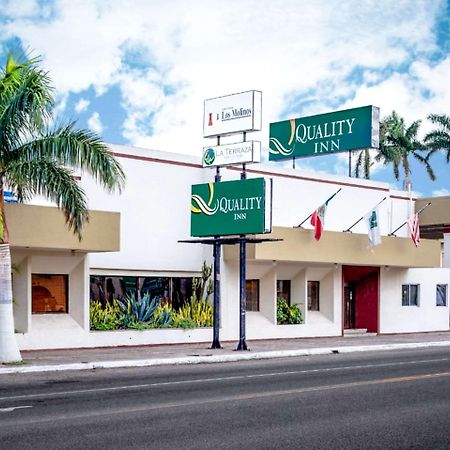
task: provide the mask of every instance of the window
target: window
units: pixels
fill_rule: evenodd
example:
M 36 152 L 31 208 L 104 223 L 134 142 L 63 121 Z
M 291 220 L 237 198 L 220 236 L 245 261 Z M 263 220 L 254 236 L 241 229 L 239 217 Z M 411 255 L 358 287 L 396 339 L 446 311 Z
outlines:
M 174 277 L 147 277 L 90 275 L 90 299 L 94 301 L 100 301 L 103 305 L 116 299 L 123 299 L 125 295 L 130 295 L 135 292 L 139 291 L 143 294 L 148 293 L 152 299 L 156 297 L 163 299 L 163 301 L 170 302 L 175 309 L 179 309 L 184 304 L 188 301 L 192 293 L 192 278 Z
M 246 311 L 259 311 L 259 280 L 255 279 L 253 280 L 246 280 Z
M 291 292 L 291 281 L 289 280 L 277 280 L 277 298 L 284 298 L 284 299 L 290 306 L 291 300 L 290 302 Z
M 436 306 L 447 306 L 447 284 L 437 284 L 436 287 Z
M 320 282 L 318 281 L 308 281 L 307 286 L 308 308 L 309 311 L 319 311 L 319 302 Z
M 419 306 L 419 285 L 417 284 L 406 284 L 402 285 L 402 306 Z
M 68 275 L 32 274 L 32 313 L 68 313 Z

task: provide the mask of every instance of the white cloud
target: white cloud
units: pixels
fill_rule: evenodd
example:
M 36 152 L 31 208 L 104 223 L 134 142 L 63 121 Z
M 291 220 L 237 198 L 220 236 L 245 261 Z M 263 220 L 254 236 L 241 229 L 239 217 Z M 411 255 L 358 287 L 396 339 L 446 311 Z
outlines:
M 86 111 L 90 104 L 90 101 L 86 99 L 82 98 L 76 103 L 75 107 L 75 111 L 78 113 L 82 113 L 80 112 Z
M 432 191 L 432 195 L 433 197 L 442 196 L 448 196 L 450 195 L 450 191 L 447 189 L 444 188 L 440 189 Z
M 261 4 L 259 0 L 213 2 L 213 6 L 200 0 L 160 2 L 136 0 L 132 3 L 95 0 L 57 0 L 52 11 L 52 19 L 43 21 L 15 18 L 5 28 L 6 37 L 16 35 L 43 55 L 57 88 L 63 94 L 78 93 L 92 87 L 100 94 L 114 85 L 119 86 L 127 116 L 123 125 L 125 137 L 133 144 L 165 150 L 174 150 L 200 154 L 203 143 L 202 134 L 203 99 L 249 89 L 263 90 L 263 131 L 259 134 L 264 145 L 267 140 L 269 122 L 285 118 L 287 110 L 290 115 L 324 112 L 336 106 L 380 105 L 384 114 L 396 109 L 409 120 L 425 117 L 428 112 L 440 110 L 449 104 L 450 89 L 448 79 L 450 61 L 431 66 L 424 58 L 436 50 L 435 19 L 445 6 L 444 0 L 428 1 L 390 0 L 364 1 L 305 1 L 287 0 Z M 410 64 L 416 58 L 409 74 L 395 72 L 399 67 Z M 131 68 L 125 63 L 131 53 L 138 64 Z M 362 81 L 355 81 L 353 74 L 362 70 Z M 179 136 L 183 136 L 184 145 L 180 149 Z M 387 69 L 394 72 L 386 79 Z M 309 103 L 298 107 L 307 98 Z M 421 95 L 428 90 L 432 96 Z M 351 97 L 344 105 L 342 99 Z
M 8 16 L 13 18 L 17 18 L 31 16 L 38 13 L 39 9 L 39 6 L 36 0 L 22 0 L 19 2 L 15 0 L 10 0 L 2 4 L 2 13 Z
M 99 134 L 102 134 L 103 130 L 103 126 L 101 120 L 100 121 L 100 116 L 98 112 L 94 112 L 90 118 L 89 118 L 87 123 L 89 128 L 90 129 L 95 132 Z

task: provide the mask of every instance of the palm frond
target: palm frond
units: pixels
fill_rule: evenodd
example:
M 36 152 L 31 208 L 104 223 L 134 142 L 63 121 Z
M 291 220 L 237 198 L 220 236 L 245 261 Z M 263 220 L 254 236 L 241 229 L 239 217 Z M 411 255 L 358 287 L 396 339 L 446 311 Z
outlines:
M 77 130 L 73 129 L 74 123 L 70 123 L 68 126 L 61 127 L 42 136 L 32 141 L 22 145 L 11 154 L 11 159 L 22 159 L 31 160 L 34 158 L 44 158 L 56 161 L 60 164 L 74 168 L 79 168 L 91 174 L 93 178 L 110 191 L 118 189 L 120 192 L 124 185 L 125 179 L 125 175 L 122 167 L 108 148 L 95 133 L 88 130 Z
M 433 124 L 441 126 L 444 129 L 448 129 L 446 130 L 450 131 L 450 116 L 449 116 L 442 114 L 431 114 L 427 117 Z
M 46 73 L 35 68 L 27 66 L 25 67 L 17 66 L 15 70 L 0 80 L 0 151 L 3 153 L 9 149 L 13 148 L 17 140 L 21 139 L 27 135 L 43 129 L 45 123 L 51 116 L 51 109 L 54 103 L 50 81 Z
M 11 189 L 18 193 L 21 199 L 33 195 L 42 195 L 54 202 L 64 213 L 68 227 L 81 239 L 83 226 L 88 220 L 88 214 L 87 203 L 84 192 L 75 180 L 71 171 L 58 165 L 58 163 L 49 159 L 39 158 L 34 160 L 22 161 L 11 161 L 4 169 L 3 176 L 5 181 Z

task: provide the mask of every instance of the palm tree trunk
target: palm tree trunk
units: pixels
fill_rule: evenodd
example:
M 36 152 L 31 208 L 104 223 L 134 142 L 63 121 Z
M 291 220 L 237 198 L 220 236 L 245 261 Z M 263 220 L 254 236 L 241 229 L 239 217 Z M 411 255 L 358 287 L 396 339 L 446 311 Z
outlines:
M 12 282 L 11 261 L 10 248 L 4 208 L 3 188 L 0 186 L 0 217 L 2 233 L 0 247 L 0 363 L 19 361 L 22 360 L 14 334 L 14 324 L 12 294 Z

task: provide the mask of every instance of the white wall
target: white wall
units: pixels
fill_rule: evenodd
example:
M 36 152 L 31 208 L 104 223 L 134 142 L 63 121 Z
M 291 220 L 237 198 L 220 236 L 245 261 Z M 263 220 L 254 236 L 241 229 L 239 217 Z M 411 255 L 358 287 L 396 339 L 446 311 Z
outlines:
M 380 333 L 394 333 L 440 331 L 449 330 L 449 312 L 448 299 L 446 307 L 436 306 L 436 284 L 446 284 L 450 286 L 449 269 L 397 269 L 391 268 L 387 270 L 381 270 L 380 291 Z M 402 306 L 402 284 L 420 284 L 419 302 L 419 306 Z
M 84 258 L 72 271 L 69 276 L 69 313 L 80 326 L 86 330 L 89 330 L 89 302 L 86 300 L 89 299 L 89 269 Z
M 260 311 L 263 316 L 268 319 L 271 323 L 276 324 L 276 302 L 274 302 L 274 297 L 276 300 L 276 270 L 273 266 L 266 274 L 261 277 L 260 282 Z
M 445 233 L 444 236 L 444 248 L 443 263 L 443 267 L 450 268 L 450 233 Z
M 12 276 L 13 280 L 13 294 L 14 324 L 15 328 L 18 332 L 25 333 L 29 331 L 31 320 L 31 273 L 30 260 L 26 254 L 12 252 L 12 263 L 16 266 Z
M 204 258 L 210 261 L 212 250 L 209 246 L 181 244 L 176 241 L 190 238 L 190 193 L 192 184 L 214 181 L 215 170 L 199 168 L 200 158 L 121 146 L 110 146 L 116 154 L 129 155 L 134 158 L 118 156 L 127 176 L 126 186 L 123 194 L 106 194 L 88 175 L 82 174 L 82 185 L 88 193 L 89 207 L 93 209 L 117 211 L 121 212 L 121 252 L 92 254 L 90 265 L 94 269 L 118 269 L 140 271 L 199 271 Z M 387 234 L 407 218 L 409 200 L 405 192 L 389 191 L 389 186 L 385 183 L 327 175 L 319 175 L 272 164 L 249 165 L 248 178 L 265 176 L 273 178 L 273 226 L 291 226 L 298 224 L 338 189 L 343 189 L 328 206 L 325 229 L 341 231 L 347 228 L 385 196 L 394 195 L 380 206 L 380 218 L 382 234 Z M 222 169 L 222 181 L 239 179 L 239 170 Z M 352 230 L 357 233 L 366 233 L 366 225 L 362 222 Z M 404 227 L 398 235 L 407 235 Z M 304 227 L 311 227 L 308 222 Z

